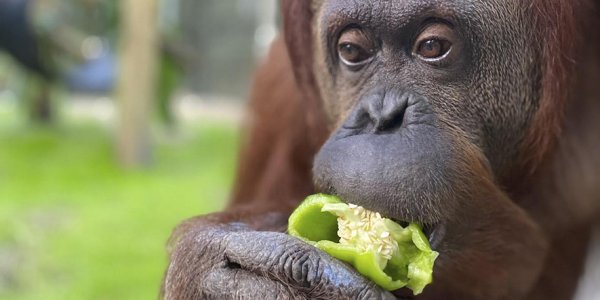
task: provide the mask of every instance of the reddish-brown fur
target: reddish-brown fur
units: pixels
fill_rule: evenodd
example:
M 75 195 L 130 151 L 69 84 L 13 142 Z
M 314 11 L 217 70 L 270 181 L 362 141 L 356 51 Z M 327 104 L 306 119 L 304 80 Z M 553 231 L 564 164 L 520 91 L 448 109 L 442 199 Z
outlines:
M 292 65 L 289 59 L 285 45 L 281 38 L 276 41 L 264 64 L 257 72 L 253 90 L 251 94 L 249 126 L 250 130 L 241 154 L 237 182 L 230 208 L 239 208 L 247 204 L 260 211 L 282 210 L 288 211 L 297 205 L 300 199 L 313 192 L 311 173 L 313 156 L 327 137 L 327 130 L 320 107 L 319 99 L 309 92 L 303 93 L 299 88 L 292 72 Z
M 328 132 L 312 68 L 313 54 L 305 49 L 312 49 L 312 34 L 311 29 L 312 13 L 310 9 L 309 1 L 282 1 L 282 10 L 285 16 L 284 23 L 286 28 L 293 28 L 298 34 L 285 36 L 286 40 L 280 38 L 275 41 L 264 63 L 257 72 L 250 103 L 251 116 L 247 143 L 241 152 L 238 177 L 230 208 L 235 208 L 250 203 L 255 207 L 259 202 L 271 207 L 275 202 L 278 208 L 290 210 L 305 196 L 313 192 L 311 174 L 313 157 L 327 137 Z M 289 50 L 296 49 L 303 51 Z
M 593 7 L 589 0 L 558 0 L 554 1 L 540 0 L 533 0 L 531 10 L 535 23 L 537 32 L 534 36 L 539 37 L 543 59 L 542 90 L 539 110 L 534 118 L 531 128 L 523 144 L 524 148 L 523 166 L 532 174 L 543 161 L 553 150 L 563 127 L 564 113 L 567 107 L 567 103 L 572 94 L 572 89 L 574 81 L 575 63 L 582 37 L 583 26 L 588 25 L 583 21 L 589 19 L 584 17 Z

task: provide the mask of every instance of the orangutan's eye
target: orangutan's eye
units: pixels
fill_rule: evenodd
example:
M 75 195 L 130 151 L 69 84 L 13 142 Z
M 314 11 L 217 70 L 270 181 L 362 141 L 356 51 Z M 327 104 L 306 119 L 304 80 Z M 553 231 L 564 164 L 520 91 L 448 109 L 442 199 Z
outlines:
M 352 28 L 343 32 L 340 37 L 337 44 L 337 51 L 341 61 L 347 66 L 353 67 L 360 66 L 368 62 L 376 54 L 376 45 L 366 32 L 357 28 Z

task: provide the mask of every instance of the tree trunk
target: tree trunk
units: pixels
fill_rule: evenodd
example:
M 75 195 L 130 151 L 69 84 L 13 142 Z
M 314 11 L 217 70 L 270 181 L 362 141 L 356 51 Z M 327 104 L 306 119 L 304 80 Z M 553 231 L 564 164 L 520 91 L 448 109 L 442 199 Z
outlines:
M 120 6 L 121 16 L 121 38 L 120 75 L 118 91 L 119 111 L 118 150 L 120 160 L 125 167 L 134 168 L 150 164 L 152 155 L 150 132 L 150 122 L 155 95 L 154 96 L 156 77 L 158 46 L 157 21 L 157 0 L 121 0 Z
M 30 75 L 30 77 L 27 81 L 27 92 L 25 92 L 26 104 L 27 113 L 31 122 L 43 125 L 49 125 L 53 123 L 54 119 L 52 100 L 52 84 L 47 80 L 43 78 L 40 78 L 36 75 Z

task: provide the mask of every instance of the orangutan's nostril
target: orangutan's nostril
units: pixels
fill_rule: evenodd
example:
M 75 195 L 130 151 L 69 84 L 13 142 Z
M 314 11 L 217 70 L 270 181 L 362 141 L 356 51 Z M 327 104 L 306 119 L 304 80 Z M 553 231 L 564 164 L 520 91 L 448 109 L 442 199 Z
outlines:
M 398 108 L 391 112 L 382 116 L 375 126 L 375 130 L 380 133 L 392 131 L 401 127 L 403 123 L 404 117 L 405 108 Z
M 225 265 L 227 269 L 240 269 L 242 268 L 240 264 L 236 262 L 232 261 L 227 257 L 225 257 Z

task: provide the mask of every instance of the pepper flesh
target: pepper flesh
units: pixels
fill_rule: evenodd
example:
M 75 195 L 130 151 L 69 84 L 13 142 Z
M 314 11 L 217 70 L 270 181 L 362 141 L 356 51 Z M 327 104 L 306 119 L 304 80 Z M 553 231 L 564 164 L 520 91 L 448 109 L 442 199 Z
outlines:
M 367 210 L 362 207 L 343 203 L 338 197 L 321 194 L 310 196 L 294 211 L 289 220 L 288 231 L 289 235 L 295 236 L 339 259 L 352 265 L 357 271 L 383 288 L 391 291 L 406 287 L 410 288 L 415 295 L 421 294 L 426 285 L 432 282 L 433 264 L 439 253 L 431 250 L 429 243 L 418 224 L 412 223 L 405 227 L 383 217 L 378 213 Z

